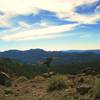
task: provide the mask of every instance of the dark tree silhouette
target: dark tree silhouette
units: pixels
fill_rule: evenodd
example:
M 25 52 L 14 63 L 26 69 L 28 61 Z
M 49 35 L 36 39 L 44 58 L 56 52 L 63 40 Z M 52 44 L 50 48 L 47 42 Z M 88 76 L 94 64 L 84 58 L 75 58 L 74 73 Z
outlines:
M 44 64 L 46 64 L 48 68 L 48 72 L 50 67 L 50 66 L 53 59 L 52 57 L 48 57 L 48 59 L 47 57 L 45 62 L 44 60 Z

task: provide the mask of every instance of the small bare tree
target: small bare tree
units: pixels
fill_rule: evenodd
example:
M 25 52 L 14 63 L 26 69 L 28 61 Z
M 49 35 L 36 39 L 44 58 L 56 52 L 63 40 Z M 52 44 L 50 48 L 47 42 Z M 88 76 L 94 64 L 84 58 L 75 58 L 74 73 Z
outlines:
M 53 58 L 51 57 L 50 57 L 46 58 L 46 60 L 44 62 L 44 64 L 46 64 L 48 68 L 48 72 L 49 72 L 51 63 L 52 63 Z

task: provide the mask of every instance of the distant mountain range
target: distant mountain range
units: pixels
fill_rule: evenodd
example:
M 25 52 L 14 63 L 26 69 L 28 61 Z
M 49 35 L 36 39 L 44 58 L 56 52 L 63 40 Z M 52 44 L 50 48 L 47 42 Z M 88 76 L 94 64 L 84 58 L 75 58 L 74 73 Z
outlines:
M 100 50 L 67 50 L 63 52 L 70 53 L 91 53 L 100 54 Z
M 40 61 L 42 61 L 46 59 L 48 57 L 52 57 L 54 58 L 53 63 L 60 64 L 58 63 L 62 64 L 75 62 L 79 62 L 83 61 L 81 62 L 94 61 L 99 61 L 100 63 L 100 50 L 74 50 L 58 51 L 47 51 L 40 49 L 32 49 L 24 51 L 14 50 L 10 50 L 2 52 L 0 52 L 0 58 L 8 58 L 15 59 L 22 62 L 30 63 L 34 64 Z

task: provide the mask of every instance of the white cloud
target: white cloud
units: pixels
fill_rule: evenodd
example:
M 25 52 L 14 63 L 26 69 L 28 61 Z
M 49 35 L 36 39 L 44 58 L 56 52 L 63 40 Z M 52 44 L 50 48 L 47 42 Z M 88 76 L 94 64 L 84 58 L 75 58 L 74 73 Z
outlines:
M 81 15 L 75 12 L 75 8 L 81 5 L 88 4 L 93 4 L 91 3 L 95 2 L 99 0 L 76 0 L 78 1 L 74 0 L 38 0 L 34 1 L 33 5 L 36 7 L 40 9 L 47 10 L 53 12 L 55 12 L 58 16 L 58 17 L 62 18 L 66 18 L 66 21 L 69 17 L 70 21 L 80 22 L 78 23 L 87 24 L 96 23 L 96 21 L 100 20 L 100 14 L 95 14 L 91 16 L 87 15 L 89 16 L 83 15 Z M 34 0 L 30 0 L 32 1 Z
M 32 7 L 32 2 L 31 2 L 28 0 L 0 0 L 0 11 L 1 11 L 7 14 L 15 14 L 13 15 L 18 14 L 24 14 L 32 12 L 35 13 L 38 11 L 38 8 L 37 8 L 33 6 Z M 33 1 L 34 3 L 34 0 Z
M 0 27 L 9 27 L 10 25 L 8 19 L 12 16 L 7 14 L 6 16 L 6 14 L 4 15 L 0 15 Z
M 82 34 L 84 35 L 79 35 L 81 36 L 79 37 L 83 39 L 88 38 L 92 36 L 89 34 Z
M 81 5 L 88 4 L 92 4 L 94 2 L 99 1 L 97 0 L 63 0 L 0 0 L 0 11 L 4 13 L 4 15 L 0 15 L 0 26 L 10 26 L 10 24 L 9 19 L 14 16 L 19 15 L 32 13 L 36 14 L 38 13 L 40 9 L 49 11 L 53 12 L 59 17 L 65 20 L 69 20 L 75 22 L 77 22 L 81 24 L 91 24 L 96 23 L 99 19 L 100 21 L 100 15 L 99 13 L 95 13 L 95 14 L 90 16 L 88 15 L 81 15 L 75 12 L 76 7 L 80 6 Z M 41 21 L 42 22 L 38 24 L 43 27 L 38 29 L 33 29 L 31 26 L 24 22 L 20 22 L 18 28 L 16 28 L 9 30 L 8 30 L 7 34 L 9 35 L 2 35 L 1 38 L 3 40 L 28 40 L 33 39 L 48 38 L 52 38 L 57 36 L 59 34 L 56 34 L 61 32 L 68 31 L 69 31 L 75 28 L 75 26 L 80 25 L 78 24 L 61 25 L 57 26 L 50 26 L 47 22 Z M 96 11 L 100 8 L 99 5 L 96 9 Z
M 78 14 L 75 12 L 75 8 L 78 6 L 85 4 L 93 4 L 91 3 L 95 2 L 99 0 L 0 0 L 0 11 L 6 14 L 2 16 L 0 16 L 0 26 L 4 26 L 9 25 L 9 19 L 10 17 L 22 14 L 26 14 L 31 13 L 37 14 L 38 13 L 40 9 L 47 10 L 53 12 L 55 12 L 58 16 L 62 18 L 66 18 L 66 21 L 68 17 L 71 21 L 73 21 L 81 23 L 85 23 L 87 24 L 94 23 L 99 20 L 100 20 L 100 14 L 95 14 L 92 16 L 87 16 Z M 99 8 L 98 6 L 97 10 Z
M 30 25 L 23 21 L 21 21 L 20 20 L 19 25 L 21 28 L 25 28 L 30 29 Z
M 14 39 L 14 41 L 21 40 L 26 40 L 35 39 L 46 38 L 58 36 L 58 33 L 63 32 L 70 31 L 74 29 L 77 25 L 80 25 L 78 24 L 67 24 L 69 25 L 64 25 L 54 26 L 50 26 L 45 28 L 35 29 L 30 29 L 32 30 L 28 29 L 25 31 L 19 31 L 14 34 L 4 35 L 2 35 L 0 39 L 9 41 L 13 41 Z
M 10 21 L 9 20 L 10 18 L 18 15 L 22 15 L 31 13 L 36 14 L 38 13 L 39 9 L 31 5 L 31 2 L 28 0 L 0 0 L 0 12 L 3 12 L 5 14 L 1 15 L 0 16 L 0 27 L 10 27 L 11 25 Z
M 98 5 L 95 10 L 96 13 L 100 13 L 100 5 Z
M 63 20 L 67 20 L 81 23 L 82 24 L 93 24 L 97 22 L 99 19 L 100 21 L 100 14 L 98 13 L 91 15 L 85 15 L 79 14 L 75 12 L 76 7 L 86 4 L 93 4 L 91 3 L 95 2 L 99 0 L 76 0 L 78 1 L 75 0 L 65 0 L 67 4 L 67 1 L 70 1 L 68 2 L 68 6 L 66 7 L 69 7 L 65 9 L 68 9 L 65 11 L 63 10 L 62 12 L 58 13 L 58 15 L 59 17 L 65 19 Z M 97 7 L 97 11 L 98 9 L 100 7 Z
M 92 3 L 98 0 L 76 0 L 78 1 L 74 0 L 0 0 L 0 11 L 7 13 L 14 14 L 23 14 L 32 12 L 36 12 L 39 10 L 37 9 L 42 9 L 55 12 L 59 13 L 62 12 L 68 12 L 75 8 L 76 7 L 83 4 L 87 4 Z
M 100 14 L 98 14 L 87 16 L 78 14 L 73 12 L 74 13 L 70 13 L 69 15 L 70 17 L 64 20 L 68 20 L 78 22 L 84 24 L 94 24 L 98 21 L 100 20 Z
M 40 25 L 41 27 L 45 27 L 49 26 L 49 23 L 46 21 L 42 21 L 41 19 Z

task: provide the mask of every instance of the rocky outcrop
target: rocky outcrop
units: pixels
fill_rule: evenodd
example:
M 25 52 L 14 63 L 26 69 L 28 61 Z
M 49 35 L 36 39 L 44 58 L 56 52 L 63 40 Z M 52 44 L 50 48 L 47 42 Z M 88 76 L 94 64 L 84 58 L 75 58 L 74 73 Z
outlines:
M 4 72 L 0 72 L 0 85 L 10 86 L 11 84 L 11 80 L 9 75 Z

